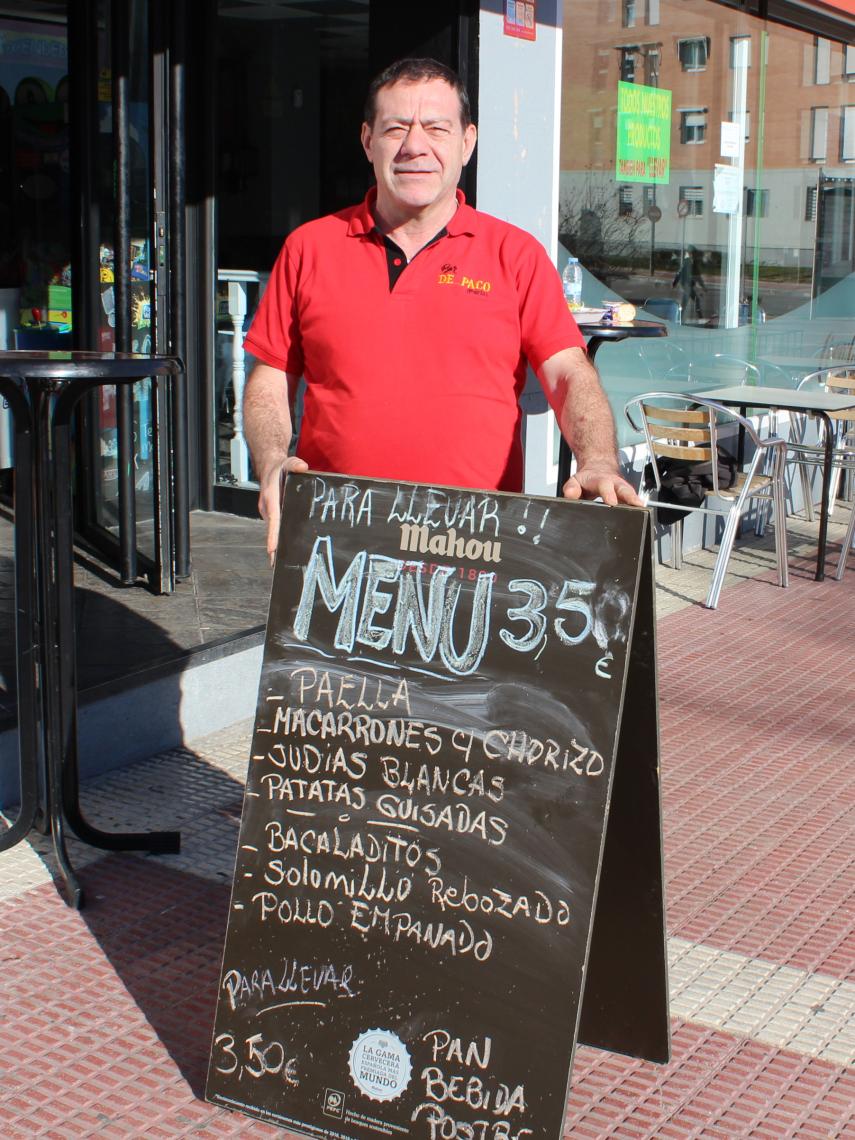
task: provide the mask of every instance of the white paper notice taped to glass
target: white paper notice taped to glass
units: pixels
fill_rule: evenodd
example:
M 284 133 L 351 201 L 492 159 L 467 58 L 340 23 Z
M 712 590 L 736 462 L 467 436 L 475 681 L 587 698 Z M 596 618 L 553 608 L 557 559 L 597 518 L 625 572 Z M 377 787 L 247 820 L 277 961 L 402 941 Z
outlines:
M 721 129 L 720 146 L 720 153 L 722 157 L 729 157 L 738 158 L 740 154 L 742 136 L 743 132 L 741 122 L 722 121 L 720 125 Z
M 739 167 L 720 164 L 715 164 L 714 171 L 714 179 L 713 212 L 723 214 L 733 214 L 739 211 L 742 186 L 742 173 Z

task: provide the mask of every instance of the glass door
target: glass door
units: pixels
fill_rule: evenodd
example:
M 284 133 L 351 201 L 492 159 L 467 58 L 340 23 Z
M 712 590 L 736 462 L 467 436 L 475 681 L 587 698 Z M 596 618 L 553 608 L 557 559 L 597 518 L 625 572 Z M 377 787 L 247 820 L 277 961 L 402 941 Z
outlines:
M 75 75 L 73 114 L 81 143 L 76 159 L 80 167 L 75 187 L 79 203 L 94 226 L 78 247 L 80 288 L 86 295 L 76 346 L 95 345 L 99 350 L 148 353 L 169 351 L 169 299 L 166 293 L 168 224 L 153 206 L 167 196 L 167 94 L 168 47 L 158 30 L 155 0 L 102 0 L 77 7 L 70 25 Z M 170 385 L 148 379 L 128 388 L 103 387 L 87 401 L 81 415 L 78 528 L 116 567 L 125 585 L 144 575 L 155 592 L 171 592 L 175 579 L 173 521 L 174 484 Z
M 367 191 L 371 175 L 359 142 L 363 99 L 369 79 L 369 0 L 344 4 L 334 0 L 283 6 L 238 6 L 228 0 L 220 0 L 216 16 L 217 248 L 215 381 L 212 402 L 212 421 L 215 503 L 224 509 L 255 514 L 256 486 L 242 427 L 240 411 L 245 379 L 254 362 L 243 351 L 243 338 L 265 286 L 271 266 L 286 235 L 303 222 L 359 201 Z
M 152 352 L 153 348 L 149 99 L 150 72 L 146 4 L 134 3 L 117 12 L 114 5 L 104 5 L 100 22 L 97 95 L 96 190 L 99 206 L 97 345 L 104 351 Z M 93 402 L 97 459 L 90 474 L 93 482 L 93 516 L 88 522 L 121 543 L 120 534 L 123 510 L 129 499 L 135 551 L 144 568 L 157 564 L 157 542 L 155 534 L 157 468 L 155 438 L 154 394 L 152 381 L 144 381 L 123 393 L 106 387 Z M 123 246 L 127 269 L 123 279 L 117 261 L 117 246 Z M 125 45 L 132 33 L 136 47 L 132 55 Z

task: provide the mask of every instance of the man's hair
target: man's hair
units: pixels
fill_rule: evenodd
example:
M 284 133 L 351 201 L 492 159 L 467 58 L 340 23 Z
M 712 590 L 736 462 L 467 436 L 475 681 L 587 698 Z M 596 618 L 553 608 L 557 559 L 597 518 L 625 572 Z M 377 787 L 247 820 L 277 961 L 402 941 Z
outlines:
M 472 122 L 469 98 L 466 89 L 457 73 L 445 65 L 431 58 L 404 58 L 391 64 L 376 76 L 369 85 L 364 108 L 364 120 L 369 126 L 373 125 L 376 114 L 377 95 L 380 90 L 398 83 L 420 83 L 438 79 L 447 83 L 458 95 L 460 104 L 461 122 L 464 129 Z

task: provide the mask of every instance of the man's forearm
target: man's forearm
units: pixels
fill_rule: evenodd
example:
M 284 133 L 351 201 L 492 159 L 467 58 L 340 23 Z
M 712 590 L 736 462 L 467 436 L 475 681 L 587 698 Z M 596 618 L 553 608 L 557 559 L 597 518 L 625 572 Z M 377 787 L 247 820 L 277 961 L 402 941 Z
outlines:
M 545 367 L 544 386 L 562 434 L 571 448 L 579 466 L 595 461 L 609 463 L 618 468 L 617 448 L 614 420 L 610 406 L 595 368 L 584 353 L 580 351 L 571 355 L 559 354 L 563 359 L 552 358 Z
M 600 498 L 608 505 L 624 504 L 639 507 L 644 504 L 631 485 L 621 474 L 617 451 L 615 424 L 611 409 L 595 369 L 581 348 L 568 348 L 547 359 L 540 368 L 539 375 L 564 437 L 573 451 L 576 461 L 576 469 L 560 490 L 566 499 Z
M 281 468 L 287 459 L 292 437 L 292 420 L 290 411 L 287 374 L 268 365 L 259 364 L 251 371 L 245 390 L 243 408 L 244 433 L 259 481 L 263 483 L 272 472 Z
M 608 461 L 618 468 L 616 433 L 612 411 L 593 365 L 587 364 L 588 372 L 576 376 L 569 388 L 559 415 L 559 427 L 576 457 L 578 467 L 595 460 Z

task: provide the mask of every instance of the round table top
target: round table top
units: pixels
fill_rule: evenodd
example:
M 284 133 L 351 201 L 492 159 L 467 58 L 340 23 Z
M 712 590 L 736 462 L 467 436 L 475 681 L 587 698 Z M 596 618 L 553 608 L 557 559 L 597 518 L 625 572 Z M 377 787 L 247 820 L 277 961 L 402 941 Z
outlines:
M 183 369 L 182 361 L 176 356 L 129 353 L 81 351 L 20 350 L 0 351 L 0 375 L 20 380 L 85 381 L 112 381 L 142 379 L 155 375 L 180 373 Z
M 600 339 L 618 341 L 631 337 L 660 337 L 668 335 L 667 325 L 654 321 L 634 320 L 630 322 L 617 322 L 609 323 L 577 321 L 580 331 L 586 336 L 595 336 Z

